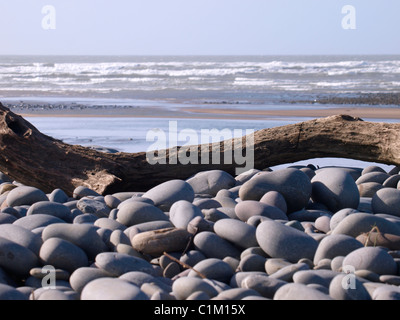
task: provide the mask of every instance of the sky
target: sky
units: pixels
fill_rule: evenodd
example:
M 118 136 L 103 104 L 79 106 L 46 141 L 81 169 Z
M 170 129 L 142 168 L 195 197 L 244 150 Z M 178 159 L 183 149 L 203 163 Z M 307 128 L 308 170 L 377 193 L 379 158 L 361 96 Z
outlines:
M 0 0 L 0 40 L 0 55 L 41 55 L 45 54 L 52 55 L 239 55 L 368 54 L 400 54 L 400 0 L 195 0 Z M 342 11 L 345 6 L 351 6 L 353 11 Z

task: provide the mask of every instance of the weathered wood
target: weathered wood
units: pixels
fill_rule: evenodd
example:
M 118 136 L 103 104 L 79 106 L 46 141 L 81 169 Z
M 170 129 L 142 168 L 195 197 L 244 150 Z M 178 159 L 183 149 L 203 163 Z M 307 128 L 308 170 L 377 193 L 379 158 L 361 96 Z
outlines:
M 41 133 L 33 125 L 0 104 L 0 170 L 19 182 L 40 188 L 44 191 L 49 192 L 56 188 L 61 188 L 71 194 L 77 186 L 86 186 L 102 194 L 124 191 L 144 191 L 158 184 L 173 179 L 186 179 L 197 172 L 214 169 L 221 169 L 233 174 L 238 166 L 234 160 L 232 164 L 223 164 L 224 142 L 219 142 L 222 164 L 187 164 L 160 164 L 152 165 L 148 163 L 145 152 L 132 154 L 125 153 L 107 154 L 76 145 L 69 145 Z M 372 123 L 348 116 L 339 115 L 321 119 L 317 119 L 287 126 L 257 131 L 254 135 L 254 167 L 258 169 L 312 158 L 329 157 L 347 158 L 396 165 L 400 165 L 400 124 Z M 171 149 L 167 151 L 167 156 L 173 155 L 177 150 Z M 211 151 L 213 144 L 205 146 Z M 197 146 L 200 155 L 202 146 Z M 246 137 L 242 137 L 244 147 Z M 227 143 L 232 145 L 232 140 Z M 187 150 L 179 150 L 186 153 Z

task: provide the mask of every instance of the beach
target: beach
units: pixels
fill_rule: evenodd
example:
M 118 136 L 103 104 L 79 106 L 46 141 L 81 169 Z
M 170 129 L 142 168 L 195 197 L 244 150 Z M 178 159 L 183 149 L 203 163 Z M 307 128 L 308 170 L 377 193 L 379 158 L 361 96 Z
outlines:
M 60 57 L 11 57 L 0 60 L 0 101 L 7 109 L 1 107 L 3 126 L 0 137 L 4 144 L 0 160 L 3 171 L 0 175 L 0 264 L 0 300 L 263 300 L 398 300 L 400 296 L 400 168 L 393 165 L 358 161 L 350 146 L 361 142 L 352 126 L 341 147 L 345 158 L 312 158 L 285 164 L 285 153 L 299 151 L 302 131 L 296 125 L 309 120 L 337 115 L 347 115 L 382 124 L 375 127 L 389 140 L 396 136 L 397 125 L 400 121 L 399 84 L 400 56 L 241 57 Z M 190 143 L 198 145 L 202 131 L 213 132 L 217 143 L 228 134 L 239 139 L 248 133 L 268 128 L 280 130 L 284 143 L 275 148 L 262 150 L 267 156 L 257 158 L 261 165 L 236 174 L 214 168 L 198 171 L 196 163 L 183 163 L 192 152 L 181 152 L 178 163 L 150 163 L 154 159 L 144 153 L 155 145 L 172 148 Z M 280 166 L 268 167 L 269 153 L 279 149 L 273 156 L 283 154 Z M 195 166 L 196 173 L 179 180 L 176 175 L 185 173 L 185 165 Z M 337 117 L 334 124 L 343 129 L 349 119 Z M 335 132 L 337 126 L 322 124 L 318 130 Z M 317 125 L 310 120 L 308 133 L 312 134 Z M 30 122 L 40 133 L 8 110 Z M 159 180 L 154 185 L 144 188 L 152 178 Z M 274 144 L 277 137 L 264 138 Z M 18 181 L 10 168 L 26 183 Z M 241 151 L 234 160 L 244 158 Z M 379 155 L 379 144 L 373 152 Z M 251 163 L 251 151 L 246 156 Z

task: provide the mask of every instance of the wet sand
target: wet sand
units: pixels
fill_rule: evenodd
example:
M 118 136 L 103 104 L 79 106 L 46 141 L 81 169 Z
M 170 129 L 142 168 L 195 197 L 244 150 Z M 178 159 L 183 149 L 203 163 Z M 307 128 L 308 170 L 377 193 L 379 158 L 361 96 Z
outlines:
M 341 114 L 344 114 L 365 119 L 396 119 L 400 120 L 400 108 L 364 107 L 325 107 L 309 109 L 303 108 L 275 110 L 276 109 L 266 109 L 262 110 L 248 109 L 208 108 L 203 108 L 199 107 L 183 107 L 175 109 L 160 108 L 154 107 L 138 107 L 130 109 L 122 109 L 118 108 L 108 109 L 94 109 L 88 108 L 81 110 L 76 110 L 72 109 L 62 110 L 58 109 L 54 110 L 11 110 L 24 117 L 122 117 L 147 118 L 162 118 L 225 119 L 259 120 L 280 117 L 295 117 L 318 118 Z

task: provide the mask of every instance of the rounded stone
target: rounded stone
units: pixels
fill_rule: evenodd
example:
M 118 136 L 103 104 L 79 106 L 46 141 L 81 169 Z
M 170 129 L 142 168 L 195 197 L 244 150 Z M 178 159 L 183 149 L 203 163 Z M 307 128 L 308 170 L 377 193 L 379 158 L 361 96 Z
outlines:
M 0 225 L 7 224 L 11 224 L 18 220 L 17 219 L 16 217 L 10 214 L 0 212 Z
M 195 248 L 203 253 L 206 257 L 211 258 L 223 259 L 228 256 L 235 258 L 240 258 L 240 251 L 227 241 L 223 239 L 214 233 L 210 232 L 201 232 L 194 237 L 194 242 Z
M 29 230 L 33 230 L 39 228 L 48 226 L 54 224 L 66 224 L 65 221 L 59 218 L 53 216 L 41 214 L 34 214 L 36 215 L 26 216 L 21 218 L 14 222 L 13 224 L 24 228 Z
M 376 193 L 383 188 L 382 184 L 381 184 L 374 182 L 366 182 L 368 183 L 364 183 L 360 184 L 357 186 L 360 193 L 360 197 L 371 198 L 373 198 Z
M 27 186 L 20 186 L 10 191 L 7 197 L 7 202 L 8 206 L 13 207 L 25 205 L 31 205 L 37 202 L 44 201 L 48 201 L 46 194 L 42 191 L 36 188 Z
M 319 262 L 324 259 L 333 259 L 338 256 L 345 256 L 354 251 L 363 247 L 361 243 L 352 237 L 347 235 L 339 234 L 329 235 L 323 239 L 321 241 L 318 246 L 314 259 L 314 265 L 318 265 Z
M 276 207 L 258 201 L 250 200 L 239 202 L 235 208 L 236 216 L 241 220 L 245 222 L 253 216 L 263 216 L 271 219 L 278 220 L 288 220 L 287 215 L 283 211 Z
M 333 278 L 335 278 L 339 273 L 335 271 L 322 269 L 320 270 L 305 270 L 296 272 L 293 276 L 293 279 L 294 283 L 301 283 L 306 285 L 315 284 L 321 285 L 327 288 L 329 288 L 329 286 Z
M 376 172 L 370 172 L 363 174 L 356 180 L 356 184 L 358 185 L 360 184 L 373 182 L 375 183 L 382 184 L 391 176 L 386 173 L 382 172 L 378 172 L 374 171 Z
M 11 241 L 16 243 L 30 250 L 38 256 L 43 242 L 40 236 L 34 233 L 29 230 L 22 227 L 15 225 L 9 224 L 7 225 L 0 225 L 0 236 Z
M 170 221 L 173 223 L 176 228 L 181 228 L 186 229 L 190 221 L 197 217 L 201 217 L 203 216 L 199 208 L 193 204 L 184 200 L 176 202 L 171 206 L 169 214 Z
M 400 190 L 395 189 L 391 188 L 384 188 L 378 191 L 377 191 L 375 195 L 372 199 L 372 209 L 375 214 L 380 213 L 388 214 L 400 217 Z
M 374 172 L 382 173 L 386 173 L 386 171 L 380 167 L 378 166 L 372 165 L 367 167 L 362 170 L 361 175 L 363 175 Z
M 83 267 L 76 270 L 72 273 L 70 278 L 69 281 L 71 285 L 72 289 L 74 289 L 76 292 L 81 293 L 81 292 L 86 285 L 90 282 L 97 279 L 111 276 L 109 273 L 101 269 L 87 267 Z
M 341 221 L 349 215 L 356 213 L 359 213 L 359 211 L 355 209 L 351 209 L 350 208 L 346 209 L 343 209 L 337 212 L 331 217 L 330 224 L 330 230 L 333 231 Z
M 162 210 L 167 212 L 175 202 L 182 200 L 193 202 L 195 194 L 193 189 L 190 184 L 182 180 L 172 180 L 161 184 L 153 188 L 144 194 L 143 198 L 151 199 L 154 203 L 154 205 L 158 207 Z
M 117 198 L 111 195 L 106 195 L 104 198 L 105 203 L 109 208 L 113 209 L 118 207 L 122 202 Z
M 114 300 L 122 301 L 125 300 L 148 300 L 148 297 L 136 286 L 130 283 L 120 279 L 108 278 L 101 278 L 92 281 L 85 286 L 82 292 L 81 296 L 81 300 L 105 300 L 103 301 Z
M 331 212 L 336 212 L 342 209 L 349 208 L 357 209 L 360 201 L 360 195 L 356 183 L 350 174 L 340 169 L 332 168 L 318 172 L 317 175 L 312 180 L 312 199 L 316 202 L 324 204 Z
M 57 203 L 62 203 L 60 204 L 67 202 L 69 199 L 68 195 L 62 190 L 60 189 L 55 189 L 49 196 L 49 201 Z
M 5 284 L 0 284 L 0 300 L 3 301 L 15 301 L 28 300 L 28 298 L 22 293 L 13 287 Z
M 354 238 L 358 237 L 360 234 L 370 232 L 374 227 L 378 227 L 380 232 L 385 233 L 392 234 L 400 236 L 400 227 L 396 224 L 385 219 L 371 214 L 363 213 L 355 213 L 357 214 L 352 214 L 343 219 L 332 232 L 332 234 L 343 234 L 348 235 Z
M 134 249 L 142 253 L 151 255 L 155 256 L 159 256 L 165 252 L 177 252 L 182 251 L 187 247 L 191 234 L 185 229 L 168 228 L 164 229 L 140 233 L 134 236 L 131 240 L 131 244 Z
M 169 220 L 165 213 L 155 206 L 144 202 L 135 202 L 130 202 L 121 205 L 117 215 L 117 221 L 122 224 L 128 227 L 139 224 L 154 221 L 167 221 Z
M 232 219 L 223 219 L 216 222 L 214 226 L 214 230 L 217 235 L 226 240 L 244 249 L 252 247 L 258 246 L 256 235 L 256 228 L 245 223 L 241 221 Z
M 274 300 L 293 300 L 291 301 L 298 300 L 333 300 L 329 295 L 325 294 L 320 291 L 316 289 L 311 288 L 303 284 L 295 283 L 291 283 L 283 286 L 279 288 L 274 296 Z
M 306 207 L 309 201 L 312 192 L 312 188 L 310 180 L 304 172 L 296 169 L 288 168 L 289 169 L 284 169 L 262 174 L 254 177 L 250 180 L 243 184 L 239 191 L 239 195 L 242 200 L 254 200 L 259 201 L 268 191 L 277 191 L 285 198 L 289 213 L 300 210 Z
M 98 193 L 88 188 L 83 186 L 78 186 L 73 192 L 73 198 L 78 199 L 84 198 L 85 197 L 92 196 L 96 197 L 97 196 L 101 196 Z
M 73 220 L 72 214 L 70 209 L 62 204 L 53 202 L 45 201 L 43 202 L 37 202 L 31 206 L 30 207 L 27 213 L 27 216 L 31 215 L 40 214 L 44 214 L 53 216 L 63 220 L 67 222 L 72 222 Z
M 206 282 L 202 279 L 193 277 L 184 277 L 178 279 L 173 283 L 172 290 L 175 297 L 179 300 L 185 300 L 195 292 L 201 292 L 206 294 L 209 299 L 214 297 L 218 295 L 218 291 L 212 286 Z
M 287 212 L 287 206 L 285 198 L 278 192 L 276 191 L 269 191 L 271 192 L 267 192 L 261 199 L 260 202 L 272 206 L 276 207 L 282 211 L 286 214 Z
M 263 271 L 265 270 L 265 266 L 266 258 L 257 254 L 251 254 L 247 255 L 241 259 L 238 268 L 238 270 L 245 272 L 250 271 Z
M 211 258 L 200 262 L 194 266 L 194 270 L 191 270 L 188 275 L 190 277 L 200 277 L 199 274 L 194 271 L 195 270 L 200 273 L 208 279 L 220 281 L 225 283 L 229 282 L 234 273 L 233 269 L 231 268 L 229 264 L 219 259 Z
M 288 283 L 287 282 L 269 277 L 266 275 L 260 275 L 256 274 L 254 275 L 250 275 L 245 278 L 241 283 L 242 288 L 252 289 L 256 291 L 261 295 L 266 298 L 273 299 L 274 296 L 277 290 L 284 285 Z
M 41 248 L 39 257 L 42 261 L 44 265 L 51 265 L 57 268 L 63 269 L 68 271 L 72 273 L 77 269 L 83 267 L 87 267 L 89 263 L 87 256 L 84 251 L 72 243 L 62 239 L 58 238 L 50 238 L 44 242 Z
M 329 294 L 333 299 L 338 300 L 371 300 L 370 294 L 368 292 L 361 281 L 354 275 L 338 274 L 331 282 L 329 288 Z
M 303 258 L 313 259 L 318 246 L 318 242 L 308 235 L 296 229 L 292 228 L 271 220 L 262 222 L 257 228 L 256 234 L 257 240 L 261 248 L 272 258 L 282 258 L 294 263 Z
M 321 216 L 315 220 L 315 227 L 320 231 L 325 232 L 323 233 L 328 233 L 330 230 L 330 223 L 331 217 L 329 216 Z
M 29 275 L 30 270 L 38 266 L 39 262 L 38 257 L 30 250 L 14 242 L 4 238 L 0 237 L 0 267 L 3 268 L 11 274 L 14 274 L 18 276 L 25 276 Z
M 105 252 L 97 255 L 95 265 L 104 270 L 114 276 L 118 277 L 126 273 L 134 271 L 138 271 L 147 273 L 151 275 L 155 276 L 156 274 L 151 264 L 145 260 L 135 257 L 124 254 L 118 253 L 109 252 Z
M 129 237 L 131 239 L 137 234 L 144 232 L 152 231 L 157 230 L 169 228 L 174 228 L 173 224 L 169 221 L 150 221 L 152 222 L 148 222 L 135 225 L 130 227 L 125 230 L 125 232 Z
M 187 181 L 192 187 L 196 195 L 197 194 L 208 194 L 214 196 L 222 189 L 229 189 L 235 186 L 236 182 L 235 178 L 228 173 L 224 171 L 218 170 L 207 171 L 198 173 L 192 177 L 187 180 Z
M 127 229 L 126 226 L 125 226 L 117 221 L 109 219 L 110 218 L 98 218 L 94 223 L 94 225 L 100 228 L 112 230 L 112 231 L 119 230 L 123 231 Z
M 186 264 L 192 267 L 202 260 L 206 259 L 205 255 L 199 251 L 195 250 L 191 250 L 183 255 L 180 259 L 181 262 Z
M 103 201 L 94 200 L 94 199 L 83 198 L 78 201 L 77 205 L 77 209 L 81 210 L 83 213 L 88 214 L 93 214 L 100 218 L 109 216 L 111 210 L 110 209 Z
M 356 270 L 367 270 L 375 273 L 381 275 L 396 275 L 398 267 L 395 261 L 384 249 L 377 247 L 363 247 L 352 252 L 346 256 L 343 262 L 343 267 L 350 266 Z
M 53 224 L 46 227 L 43 231 L 42 235 L 42 239 L 45 241 L 51 238 L 58 238 L 63 239 L 72 243 L 80 248 L 84 250 L 90 260 L 93 261 L 98 254 L 109 250 L 100 236 L 97 232 L 97 228 L 91 225 L 85 224 Z
M 400 174 L 396 174 L 392 176 L 390 176 L 387 180 L 386 179 L 382 185 L 385 188 L 397 188 L 397 186 L 400 181 Z

